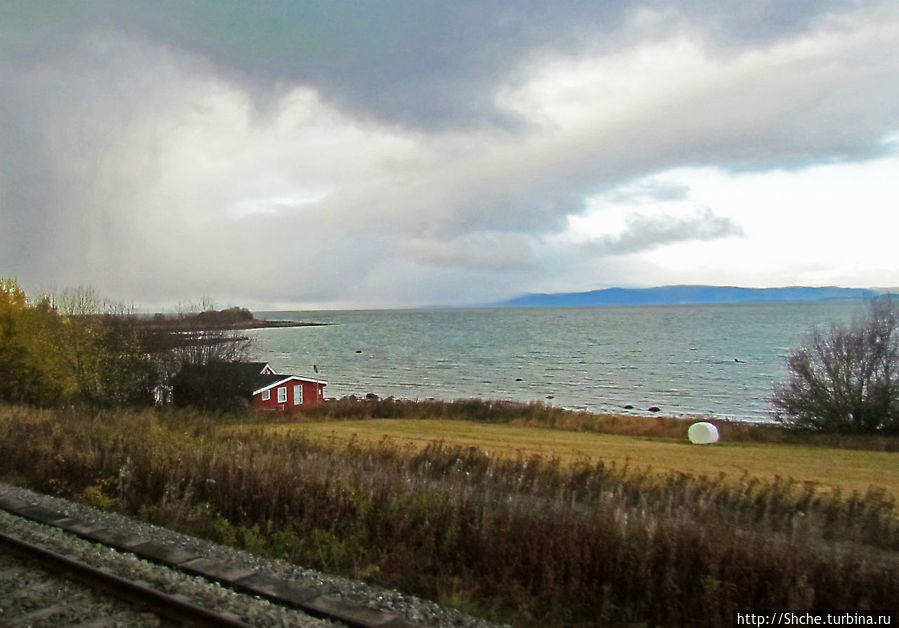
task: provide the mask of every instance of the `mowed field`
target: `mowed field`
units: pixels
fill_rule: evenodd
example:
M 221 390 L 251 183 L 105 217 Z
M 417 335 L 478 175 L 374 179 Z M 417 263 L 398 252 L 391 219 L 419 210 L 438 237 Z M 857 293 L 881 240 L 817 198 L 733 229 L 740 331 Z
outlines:
M 538 455 L 544 458 L 558 457 L 564 464 L 575 461 L 605 462 L 641 471 L 648 469 L 661 473 L 674 472 L 737 479 L 747 475 L 764 479 L 782 478 L 813 485 L 826 491 L 837 487 L 844 492 L 864 492 L 873 487 L 881 488 L 899 500 L 899 453 L 778 444 L 720 442 L 713 445 L 693 445 L 686 441 L 494 424 L 452 420 L 368 419 L 351 421 L 267 425 L 270 430 L 298 431 L 318 440 L 340 446 L 354 439 L 359 443 L 374 444 L 383 441 L 397 447 L 416 450 L 435 442 L 442 442 L 450 446 L 476 447 L 492 455 L 516 458 Z

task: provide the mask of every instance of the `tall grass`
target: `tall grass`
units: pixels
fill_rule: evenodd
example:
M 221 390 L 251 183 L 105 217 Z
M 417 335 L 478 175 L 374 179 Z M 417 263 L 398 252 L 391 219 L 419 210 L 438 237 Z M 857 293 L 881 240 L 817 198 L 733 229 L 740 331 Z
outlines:
M 185 412 L 58 413 L 0 407 L 0 475 L 41 491 L 75 498 L 268 555 L 406 590 L 516 625 L 555 626 L 597 625 L 729 626 L 733 609 L 793 608 L 800 609 L 890 608 L 899 597 L 899 526 L 896 505 L 887 495 L 823 493 L 785 481 L 765 482 L 748 477 L 735 484 L 680 474 L 662 476 L 604 463 L 563 465 L 559 460 L 539 458 L 495 459 L 477 449 L 433 445 L 416 454 L 386 443 L 329 449 L 299 436 L 249 428 L 238 433 L 220 429 L 221 421 Z

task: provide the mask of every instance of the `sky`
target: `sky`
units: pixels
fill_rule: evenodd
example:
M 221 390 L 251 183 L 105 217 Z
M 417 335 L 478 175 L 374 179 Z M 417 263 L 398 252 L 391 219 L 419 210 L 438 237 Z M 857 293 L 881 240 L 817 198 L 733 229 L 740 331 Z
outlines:
M 32 293 L 89 285 L 108 298 L 152 310 L 211 298 L 219 305 L 262 309 L 339 309 L 480 305 L 527 293 L 682 284 L 879 287 L 899 286 L 899 4 L 892 0 L 665 0 L 443 1 L 437 0 L 281 1 L 84 0 L 0 2 L 0 277 L 14 277 Z

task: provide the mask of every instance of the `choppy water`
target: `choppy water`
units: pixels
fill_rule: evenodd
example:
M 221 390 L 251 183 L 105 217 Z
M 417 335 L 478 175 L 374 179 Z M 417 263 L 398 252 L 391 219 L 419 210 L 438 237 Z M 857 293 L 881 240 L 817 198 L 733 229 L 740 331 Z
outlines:
M 257 353 L 278 371 L 314 376 L 327 380 L 326 396 L 374 394 L 414 399 L 476 397 L 522 401 L 542 401 L 560 406 L 594 411 L 617 410 L 631 404 L 636 414 L 656 405 L 665 414 L 765 419 L 772 383 L 786 376 L 785 356 L 813 326 L 848 321 L 863 307 L 859 302 L 842 302 L 630 307 L 284 312 L 263 313 L 271 319 L 334 323 L 330 326 L 271 329 L 251 331 L 257 342 Z

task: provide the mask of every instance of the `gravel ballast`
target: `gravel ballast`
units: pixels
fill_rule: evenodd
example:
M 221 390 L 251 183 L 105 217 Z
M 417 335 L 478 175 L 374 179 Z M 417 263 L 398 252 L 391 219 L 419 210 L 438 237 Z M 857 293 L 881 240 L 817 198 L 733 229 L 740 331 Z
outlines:
M 410 595 L 268 559 L 112 513 L 103 512 L 84 505 L 6 484 L 0 482 L 0 497 L 14 499 L 70 517 L 86 528 L 105 528 L 119 534 L 163 546 L 170 551 L 187 553 L 226 565 L 235 572 L 251 570 L 308 592 L 357 606 L 365 612 L 377 611 L 398 617 L 412 625 L 446 627 L 489 628 L 494 624 Z M 141 559 L 134 555 L 89 542 L 61 529 L 21 518 L 0 510 L 0 530 L 73 556 L 90 565 L 107 568 L 123 577 L 145 581 L 167 592 L 181 593 L 209 607 L 243 616 L 254 626 L 328 626 L 336 625 L 275 604 L 254 596 L 240 594 L 208 581 Z

